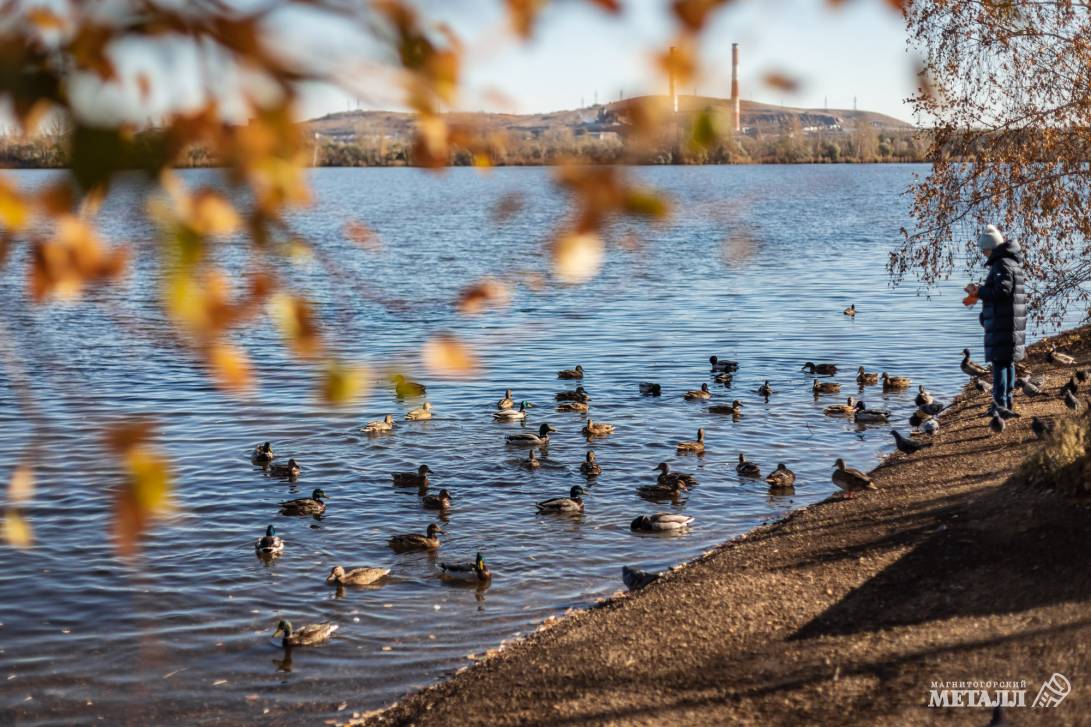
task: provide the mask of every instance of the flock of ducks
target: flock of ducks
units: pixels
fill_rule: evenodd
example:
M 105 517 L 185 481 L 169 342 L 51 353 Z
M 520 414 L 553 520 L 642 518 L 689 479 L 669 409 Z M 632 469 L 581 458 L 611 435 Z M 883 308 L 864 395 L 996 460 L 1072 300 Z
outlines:
M 652 502 L 674 501 L 698 484 L 695 475 L 672 470 L 666 461 L 651 468 L 659 473 L 654 482 L 637 487 L 637 495 Z M 391 473 L 394 486 L 416 488 L 424 509 L 445 512 L 452 506 L 452 494 L 445 489 L 429 494 L 431 469 L 423 463 L 414 471 Z M 290 622 L 281 620 L 274 635 L 286 647 L 318 644 L 330 638 L 338 627 L 331 623 L 310 624 L 295 630 Z M 635 517 L 630 524 L 631 531 L 654 533 L 677 533 L 690 527 L 695 517 L 675 512 L 656 512 Z M 530 470 L 541 465 L 536 452 L 547 450 L 554 427 L 545 421 L 535 430 L 506 435 L 507 446 L 528 449 L 528 457 L 519 462 Z M 558 372 L 557 379 L 581 381 L 575 389 L 555 393 L 557 411 L 589 412 L 591 397 L 582 384 L 584 369 L 581 364 Z M 892 415 L 886 410 L 870 408 L 863 401 L 849 395 L 845 402 L 824 407 L 825 416 L 847 417 L 861 424 L 887 423 Z M 488 585 L 493 575 L 480 552 L 473 561 L 438 563 L 439 574 L 442 578 Z M 920 385 L 914 401 L 917 407 L 909 422 L 917 434 L 934 434 L 938 429 L 937 415 L 946 407 Z M 438 550 L 443 529 L 431 522 L 424 533 L 403 533 L 390 536 L 388 546 L 396 553 Z M 830 479 L 847 497 L 878 489 L 870 476 L 837 458 Z M 339 587 L 377 584 L 390 573 L 390 568 L 334 566 L 326 582 Z M 536 502 L 537 513 L 572 516 L 584 512 L 586 488 L 574 484 L 566 496 Z M 269 441 L 254 447 L 251 460 L 273 475 L 295 479 L 303 470 L 294 459 L 279 463 Z M 841 392 L 840 382 L 817 378 L 837 376 L 838 365 L 807 361 L 800 370 L 816 377 L 810 386 L 815 398 Z M 280 502 L 280 512 L 287 516 L 313 516 L 325 513 L 327 494 L 319 487 L 308 497 Z M 881 384 L 883 391 L 901 391 L 912 387 L 908 377 L 857 369 L 855 380 L 860 390 Z M 532 404 L 524 400 L 517 402 L 509 388 L 492 413 L 494 420 L 508 422 L 525 421 Z M 764 478 L 772 494 L 792 494 L 797 475 L 782 462 Z M 256 553 L 265 559 L 281 556 L 286 546 L 271 524 L 255 544 Z M 714 380 L 730 388 L 739 363 L 710 356 L 710 373 Z M 968 348 L 963 351 L 962 371 L 972 377 L 977 388 L 984 391 L 989 370 L 972 361 Z M 595 440 L 615 433 L 615 426 L 588 417 L 581 431 L 590 445 Z M 899 451 L 912 455 L 931 444 L 893 429 L 891 433 Z M 642 588 L 659 576 L 625 566 L 622 579 L 630 589 Z M 676 442 L 676 453 L 702 455 L 705 451 L 705 430 L 699 427 L 695 439 Z M 740 477 L 761 479 L 762 467 L 740 451 L 735 469 Z M 590 481 L 603 472 L 593 449 L 588 449 L 579 471 Z M 1041 392 L 1045 381 L 1023 370 L 1017 383 L 1028 396 Z M 742 417 L 743 404 L 737 398 L 730 403 L 709 403 L 707 412 Z M 392 414 L 368 423 L 361 428 L 367 434 L 389 433 L 396 427 Z M 394 381 L 397 394 L 422 397 L 426 387 L 401 377 Z M 682 394 L 684 400 L 709 402 L 714 398 L 707 382 Z M 1088 378 L 1088 372 L 1077 371 L 1063 390 L 1067 402 L 1074 401 L 1079 385 Z M 427 402 L 404 415 L 408 422 L 432 418 L 432 405 Z M 644 396 L 662 396 L 661 384 L 641 381 L 639 391 Z M 1053 423 L 1035 418 L 1033 428 L 1038 437 L 1048 436 Z M 1052 350 L 1048 360 L 1065 366 L 1075 363 L 1071 356 Z M 767 380 L 755 390 L 767 401 L 776 392 Z M 998 413 L 992 417 L 1002 428 L 1004 418 Z M 853 305 L 844 315 L 856 315 Z

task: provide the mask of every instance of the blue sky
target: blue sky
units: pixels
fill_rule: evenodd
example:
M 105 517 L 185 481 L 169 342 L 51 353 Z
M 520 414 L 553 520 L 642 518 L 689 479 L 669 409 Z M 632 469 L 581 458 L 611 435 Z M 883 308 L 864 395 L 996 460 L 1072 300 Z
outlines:
M 729 96 L 731 42 L 741 43 L 741 92 L 744 99 L 795 106 L 823 108 L 827 96 L 830 108 L 852 108 L 854 95 L 860 107 L 911 121 L 911 110 L 902 102 L 914 91 L 913 59 L 906 51 L 906 37 L 902 19 L 880 0 L 851 0 L 832 10 L 825 0 L 735 0 L 705 33 L 701 51 L 707 75 L 696 84 L 699 95 Z M 666 84 L 652 69 L 651 53 L 668 46 L 675 29 L 667 0 L 622 0 L 625 10 L 621 18 L 613 18 L 581 1 L 561 0 L 548 8 L 533 40 L 526 44 L 510 37 L 499 0 L 420 1 L 428 15 L 449 22 L 464 41 L 468 50 L 465 86 L 458 107 L 469 110 L 535 112 L 577 107 L 581 100 L 590 105 L 597 92 L 600 101 L 645 93 L 664 93 Z M 306 93 L 305 115 L 314 116 L 355 106 L 354 97 L 328 88 L 315 88 Z M 371 87 L 365 80 L 362 107 L 395 109 L 399 105 L 378 77 Z M 762 78 L 772 70 L 800 81 L 800 90 L 791 94 L 763 85 Z

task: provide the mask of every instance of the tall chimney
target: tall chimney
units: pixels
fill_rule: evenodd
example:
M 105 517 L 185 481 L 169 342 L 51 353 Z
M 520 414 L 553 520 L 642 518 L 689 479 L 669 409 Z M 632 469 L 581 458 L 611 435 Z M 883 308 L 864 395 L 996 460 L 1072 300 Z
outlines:
M 732 43 L 732 78 L 731 97 L 733 113 L 733 120 L 734 130 L 737 132 L 741 131 L 741 103 L 739 93 L 739 47 L 738 43 Z
M 669 50 L 669 59 L 668 63 L 669 69 L 669 94 L 672 106 L 674 112 L 677 113 L 678 109 L 678 102 L 675 85 L 675 47 L 671 46 Z

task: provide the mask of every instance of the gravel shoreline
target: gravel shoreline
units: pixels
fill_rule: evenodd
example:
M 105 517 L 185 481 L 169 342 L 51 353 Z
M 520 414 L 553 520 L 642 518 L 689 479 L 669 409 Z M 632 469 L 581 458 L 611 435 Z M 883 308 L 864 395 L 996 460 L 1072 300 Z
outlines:
M 1016 399 L 1022 416 L 1000 434 L 991 434 L 984 416 L 988 398 L 968 387 L 945 413 L 932 447 L 910 456 L 896 453 L 872 472 L 879 489 L 851 499 L 831 498 L 729 542 L 671 572 L 647 588 L 546 624 L 530 637 L 487 655 L 472 666 L 385 709 L 360 717 L 352 725 L 683 724 L 988 724 L 991 707 L 928 707 L 933 681 L 1026 681 L 1025 706 L 1007 709 L 1009 724 L 1086 724 L 1091 705 L 1091 558 L 1087 545 L 1091 512 L 1084 503 L 1005 482 L 1037 442 L 1030 430 L 1031 416 L 1070 416 L 1057 394 L 1069 371 L 1046 363 L 1042 355 L 1051 341 L 1077 356 L 1079 366 L 1091 366 L 1091 326 L 1046 339 L 1031 348 L 1028 365 L 1048 377 L 1048 396 Z M 1031 708 L 1040 685 L 1054 673 L 1066 675 L 1073 691 L 1054 708 Z

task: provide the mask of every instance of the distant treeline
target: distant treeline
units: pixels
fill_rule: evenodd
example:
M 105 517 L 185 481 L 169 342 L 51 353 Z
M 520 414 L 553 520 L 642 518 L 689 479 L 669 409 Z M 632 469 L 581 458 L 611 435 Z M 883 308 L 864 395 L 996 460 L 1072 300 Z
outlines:
M 688 139 L 666 141 L 634 153 L 616 133 L 577 134 L 568 129 L 550 130 L 538 135 L 514 135 L 489 143 L 487 155 L 494 166 L 554 165 L 577 158 L 593 164 L 754 164 L 916 162 L 928 161 L 929 139 L 924 131 L 861 129 L 854 131 L 829 131 L 741 134 L 699 145 Z M 322 141 L 314 156 L 319 166 L 353 167 L 415 166 L 411 140 L 364 134 L 353 141 Z M 70 165 L 64 137 L 46 135 L 30 139 L 0 137 L 0 168 L 60 168 Z M 140 168 L 140 152 L 158 150 L 154 131 L 140 133 L 135 148 L 129 149 L 128 167 Z M 190 148 L 178 165 L 186 167 L 216 166 L 216 160 L 203 149 Z M 450 166 L 471 166 L 475 161 L 474 151 L 455 147 L 450 155 Z

